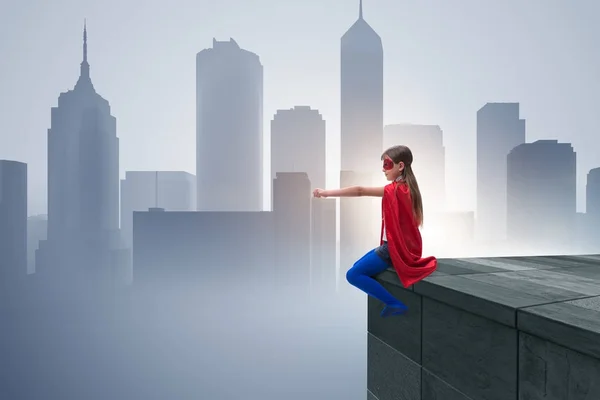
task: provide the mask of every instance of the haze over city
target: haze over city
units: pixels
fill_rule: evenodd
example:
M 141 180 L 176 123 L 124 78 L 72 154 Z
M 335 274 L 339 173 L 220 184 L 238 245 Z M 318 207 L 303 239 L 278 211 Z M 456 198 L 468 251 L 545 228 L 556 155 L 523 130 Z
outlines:
M 592 39 L 600 35 L 596 22 L 600 6 L 590 0 L 569 4 L 556 0 L 508 1 L 308 0 L 303 2 L 245 1 L 104 2 L 30 1 L 2 6 L 0 55 L 0 235 L 0 325 L 0 351 L 9 362 L 0 363 L 0 398 L 123 399 L 365 399 L 373 400 L 450 398 L 503 400 L 545 392 L 547 383 L 517 386 L 517 372 L 481 371 L 481 360 L 501 360 L 512 369 L 513 334 L 518 309 L 569 300 L 596 301 L 600 246 L 600 149 L 598 103 L 600 59 Z M 313 188 L 384 185 L 381 152 L 397 143 L 410 146 L 424 205 L 423 256 L 438 256 L 440 269 L 422 282 L 402 289 L 392 267 L 375 277 L 408 303 L 409 313 L 390 322 L 379 318 L 380 303 L 348 283 L 347 271 L 366 252 L 381 243 L 381 198 L 333 199 L 312 198 Z M 463 330 L 482 326 L 480 341 L 460 345 Z M 444 352 L 425 336 L 457 340 Z M 403 387 L 385 377 L 383 370 L 402 377 Z M 475 374 L 477 379 L 452 376 L 452 371 Z M 492 309 L 484 325 L 477 312 Z M 464 360 L 452 350 L 464 348 Z

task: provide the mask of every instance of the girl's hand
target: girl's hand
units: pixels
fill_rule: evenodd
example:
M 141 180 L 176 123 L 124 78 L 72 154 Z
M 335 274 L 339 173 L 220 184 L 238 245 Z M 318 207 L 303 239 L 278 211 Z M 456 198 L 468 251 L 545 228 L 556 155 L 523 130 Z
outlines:
M 317 198 L 325 198 L 327 197 L 326 190 L 318 188 L 313 191 L 313 196 Z

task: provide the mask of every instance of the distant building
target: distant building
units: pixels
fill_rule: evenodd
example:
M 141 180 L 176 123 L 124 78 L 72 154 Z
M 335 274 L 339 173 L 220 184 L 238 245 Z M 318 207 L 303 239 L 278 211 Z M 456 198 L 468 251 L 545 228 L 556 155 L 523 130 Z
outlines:
M 508 236 L 511 249 L 524 249 L 543 254 L 547 252 L 562 252 L 571 251 L 576 231 L 576 155 L 570 143 L 559 143 L 555 140 L 537 140 L 539 141 L 519 145 L 508 154 L 507 187 Z
M 340 186 L 359 185 L 369 186 L 377 182 L 385 183 L 385 180 L 377 180 L 375 173 L 381 177 L 381 156 L 383 144 L 383 74 L 384 68 L 382 39 L 363 17 L 362 1 L 360 1 L 358 18 L 342 37 L 340 44 L 340 126 L 341 160 Z M 351 199 L 343 198 L 338 200 L 340 205 L 340 269 L 346 271 L 364 252 L 377 245 L 380 217 L 380 204 L 374 198 Z M 345 279 L 345 272 L 338 276 Z
M 278 172 L 273 183 L 273 212 L 275 251 L 278 268 L 282 269 L 282 284 L 289 284 L 308 289 L 311 281 L 311 210 L 311 183 L 306 173 L 284 173 Z
M 229 279 L 231 283 L 245 288 L 250 286 L 252 282 L 270 285 L 275 288 L 282 270 L 275 262 L 275 253 L 273 237 L 273 212 L 203 212 L 135 211 L 133 215 L 133 286 L 159 283 L 162 287 L 171 281 L 176 283 L 205 281 L 218 277 L 219 282 Z
M 507 185 L 506 179 L 507 163 L 507 156 L 511 150 L 525 142 L 526 136 L 526 127 L 525 120 L 519 117 L 519 103 L 488 103 L 477 112 L 477 186 L 476 235 L 477 240 L 483 242 L 506 241 L 507 211 L 506 195 Z
M 446 209 L 445 155 L 445 150 L 443 142 L 443 133 L 440 127 L 436 125 L 396 124 L 384 126 L 384 149 L 397 145 L 405 145 L 410 148 L 414 159 L 411 166 L 416 176 L 423 199 L 423 206 L 426 217 L 431 214 L 441 212 Z
M 326 124 L 318 110 L 314 110 L 307 106 L 298 106 L 287 110 L 278 110 L 271 122 L 271 179 L 275 179 L 278 172 L 306 172 L 313 187 L 324 188 L 326 180 Z
M 57 107 L 51 109 L 51 126 L 48 132 L 48 225 L 47 240 L 41 242 L 36 255 L 36 274 L 55 277 L 57 282 L 68 282 L 70 277 L 77 275 L 94 284 L 108 283 L 111 275 L 111 249 L 118 246 L 119 205 L 119 140 L 116 134 L 116 118 L 112 116 L 109 103 L 97 93 L 90 78 L 90 68 L 87 58 L 87 32 L 84 27 L 83 59 L 80 76 L 73 90 L 60 94 Z
M 146 211 L 153 207 L 159 207 L 169 211 L 195 211 L 196 203 L 196 180 L 194 175 L 181 171 L 126 171 L 125 179 L 121 180 L 121 234 L 126 247 L 131 247 L 132 239 L 133 211 Z
M 47 215 L 36 215 L 28 217 L 27 222 L 27 271 L 29 275 L 35 273 L 35 254 L 41 240 L 47 240 Z
M 133 211 L 133 285 L 143 285 L 159 282 L 192 282 L 216 278 L 231 279 L 232 283 L 241 282 L 243 287 L 250 286 L 251 282 L 272 287 L 276 291 L 284 288 L 305 293 L 314 286 L 320 288 L 327 286 L 331 288 L 335 281 L 335 201 L 312 198 L 310 190 L 311 185 L 306 173 L 278 173 L 274 183 L 274 210 L 267 212 L 187 212 L 165 211 L 156 207 L 144 212 Z M 310 240 L 314 232 L 319 245 L 316 249 L 311 248 L 315 242 Z M 316 213 L 311 214 L 311 203 L 316 204 L 320 200 Z
M 199 52 L 196 58 L 196 151 L 197 211 L 263 211 L 263 68 L 257 55 L 241 48 L 233 39 L 221 42 L 213 39 L 213 47 Z
M 22 283 L 27 273 L 27 164 L 18 161 L 0 160 L 0 285 L 7 284 L 10 287 Z M 4 290 L 0 287 L 0 293 Z

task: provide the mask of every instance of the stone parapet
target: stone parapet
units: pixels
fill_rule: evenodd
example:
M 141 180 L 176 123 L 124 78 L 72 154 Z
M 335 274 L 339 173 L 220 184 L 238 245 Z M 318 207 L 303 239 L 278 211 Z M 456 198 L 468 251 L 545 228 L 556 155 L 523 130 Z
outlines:
M 456 259 L 441 259 L 437 271 L 421 282 L 407 289 L 403 288 L 393 270 L 384 271 L 376 278 L 393 294 L 407 304 L 409 311 L 406 315 L 382 319 L 379 314 L 383 304 L 369 297 L 368 312 L 368 400 L 514 400 L 529 399 L 560 400 L 572 398 L 600 399 L 600 256 L 587 256 L 515 257 Z

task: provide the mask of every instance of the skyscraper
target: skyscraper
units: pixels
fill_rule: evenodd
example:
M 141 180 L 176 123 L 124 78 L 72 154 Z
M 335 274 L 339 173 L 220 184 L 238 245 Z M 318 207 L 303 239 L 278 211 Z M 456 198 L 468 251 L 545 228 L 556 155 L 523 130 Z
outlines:
M 6 160 L 0 160 L 0 285 L 6 284 L 8 286 L 0 289 L 2 291 L 22 280 L 27 275 L 27 164 L 21 162 Z
M 341 38 L 341 84 L 340 88 L 341 114 L 341 163 L 340 186 L 362 185 L 369 186 L 384 183 L 381 173 L 381 163 L 380 158 L 383 148 L 383 50 L 381 38 L 363 18 L 362 0 L 360 0 L 358 18 L 355 22 Z M 349 199 L 341 198 L 340 203 L 340 266 L 344 271 L 367 250 L 378 245 L 380 204 L 378 199 L 367 198 Z M 377 180 L 378 172 L 380 181 Z
M 44 266 L 40 269 L 36 259 L 36 273 L 56 273 L 55 268 L 85 269 L 98 273 L 107 272 L 110 261 L 109 250 L 118 237 L 119 193 L 119 140 L 116 134 L 116 118 L 112 116 L 109 103 L 96 92 L 90 77 L 90 66 L 87 59 L 87 31 L 84 25 L 83 40 L 83 58 L 80 75 L 74 89 L 60 94 L 57 107 L 51 109 L 51 126 L 48 132 L 48 229 L 46 242 L 41 242 L 38 253 Z
M 271 181 L 276 178 L 276 174 L 282 172 L 306 172 L 313 187 L 324 188 L 326 177 L 326 124 L 318 110 L 314 110 L 307 106 L 297 106 L 288 110 L 278 110 L 271 123 Z
M 478 241 L 489 242 L 506 241 L 507 207 L 506 198 L 507 155 L 515 147 L 525 142 L 526 131 L 525 120 L 519 118 L 519 103 L 488 103 L 477 112 L 477 182 L 476 237 Z
M 380 157 L 383 145 L 383 50 L 381 38 L 363 18 L 362 0 L 360 0 L 358 19 L 341 38 L 341 171 L 371 172 L 380 170 Z
M 539 140 L 532 143 L 521 144 L 509 152 L 507 159 L 507 231 L 511 249 L 531 251 L 542 254 L 571 251 L 575 236 L 576 198 L 576 155 L 570 143 L 560 143 L 556 140 Z
M 197 211 L 263 211 L 263 68 L 257 55 L 241 48 L 233 39 L 221 42 L 213 39 L 213 47 L 199 52 L 196 58 L 196 140 Z

